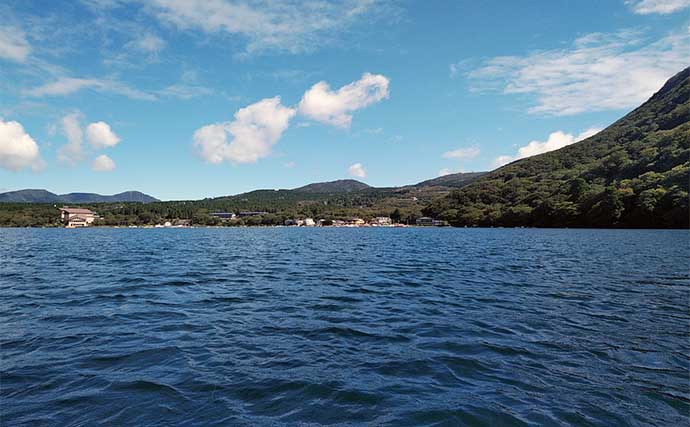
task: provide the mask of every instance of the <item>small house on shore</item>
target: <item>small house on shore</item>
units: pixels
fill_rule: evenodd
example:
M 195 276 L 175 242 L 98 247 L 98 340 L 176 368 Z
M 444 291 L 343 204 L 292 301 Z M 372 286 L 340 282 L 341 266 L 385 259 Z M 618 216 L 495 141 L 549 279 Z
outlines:
M 434 220 L 430 217 L 422 217 L 416 219 L 416 225 L 419 226 L 433 226 L 434 224 Z
M 98 217 L 98 215 L 89 209 L 83 208 L 71 208 L 66 206 L 60 209 L 62 222 L 64 223 L 66 228 L 73 228 L 86 227 L 92 224 Z
M 221 219 L 222 220 L 231 220 L 236 218 L 236 214 L 232 212 L 212 212 L 208 214 L 212 217 L 216 217 Z

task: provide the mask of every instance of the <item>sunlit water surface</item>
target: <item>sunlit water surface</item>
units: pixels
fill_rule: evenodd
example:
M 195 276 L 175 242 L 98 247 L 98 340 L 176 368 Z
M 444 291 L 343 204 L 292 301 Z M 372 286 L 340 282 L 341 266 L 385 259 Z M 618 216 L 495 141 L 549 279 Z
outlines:
M 5 426 L 181 425 L 190 426 L 280 426 L 284 425 L 437 426 L 473 425 L 687 426 L 690 421 L 689 248 L 688 231 L 453 229 L 329 229 L 266 228 L 260 229 L 0 229 L 0 425 Z

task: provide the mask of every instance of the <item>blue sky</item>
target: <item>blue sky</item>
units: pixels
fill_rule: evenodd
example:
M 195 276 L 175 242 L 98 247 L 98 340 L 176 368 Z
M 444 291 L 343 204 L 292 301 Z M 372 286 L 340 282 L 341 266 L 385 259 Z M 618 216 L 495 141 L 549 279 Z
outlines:
M 689 0 L 651 0 L 449 1 L 427 2 L 377 0 L 309 1 L 225 0 L 135 0 L 51 1 L 11 0 L 0 7 L 0 191 L 41 187 L 57 193 L 84 191 L 108 194 L 135 189 L 165 200 L 211 197 L 264 188 L 290 188 L 313 182 L 354 177 L 377 187 L 409 184 L 447 173 L 488 170 L 510 161 L 561 147 L 595 133 L 643 102 L 671 76 L 690 64 Z

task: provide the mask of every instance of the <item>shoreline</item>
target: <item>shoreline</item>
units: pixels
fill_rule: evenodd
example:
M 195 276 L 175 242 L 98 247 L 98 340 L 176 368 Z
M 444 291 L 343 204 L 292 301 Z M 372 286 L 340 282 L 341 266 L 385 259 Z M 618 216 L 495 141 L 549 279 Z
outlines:
M 62 229 L 70 230 L 89 229 L 144 229 L 148 230 L 155 229 L 164 229 L 168 230 L 173 229 L 270 229 L 276 228 L 293 229 L 401 229 L 405 228 L 418 229 L 500 229 L 513 230 L 522 229 L 545 230 L 639 230 L 659 231 L 668 230 L 686 231 L 690 232 L 689 228 L 651 228 L 647 227 L 643 228 L 617 227 L 598 228 L 590 227 L 528 227 L 524 226 L 514 227 L 470 226 L 425 226 L 413 225 L 391 226 L 286 226 L 282 225 L 230 226 L 201 226 L 173 226 L 167 227 L 145 226 L 100 226 L 78 227 L 51 226 L 31 227 L 14 227 L 0 226 L 0 229 Z

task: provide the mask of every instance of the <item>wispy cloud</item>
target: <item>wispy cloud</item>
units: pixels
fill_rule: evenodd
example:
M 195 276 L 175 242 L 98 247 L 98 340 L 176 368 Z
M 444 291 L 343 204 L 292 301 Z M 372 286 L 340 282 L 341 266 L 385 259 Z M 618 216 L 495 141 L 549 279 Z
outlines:
M 27 40 L 24 32 L 19 27 L 5 26 L 0 26 L 0 58 L 18 62 L 25 62 L 31 51 L 31 47 Z
M 376 19 L 382 16 L 382 11 L 392 9 L 388 0 L 349 0 L 337 1 L 315 0 L 290 0 L 278 2 L 255 1 L 237 2 L 222 0 L 154 0 L 147 9 L 152 11 L 160 20 L 173 24 L 182 30 L 199 29 L 207 33 L 238 35 L 247 40 L 246 52 L 250 53 L 268 50 L 274 50 L 291 53 L 299 53 L 311 51 L 327 43 L 356 23 L 366 19 Z
M 477 146 L 470 146 L 472 147 L 461 148 L 443 153 L 442 157 L 450 159 L 470 159 L 474 158 L 480 154 L 480 148 Z
M 646 42 L 639 33 L 627 31 L 613 34 L 593 33 L 577 39 L 570 48 L 537 52 L 521 56 L 506 56 L 493 58 L 480 67 L 467 74 L 477 90 L 497 89 L 506 94 L 520 94 L 532 96 L 536 103 L 529 111 L 534 114 L 557 115 L 570 115 L 585 112 L 632 108 L 646 100 L 671 76 L 687 66 L 690 37 L 687 31 L 671 35 L 652 42 Z
M 626 4 L 632 9 L 634 13 L 643 15 L 650 14 L 668 14 L 677 12 L 686 8 L 690 7 L 690 0 L 626 0 Z
M 83 159 L 83 131 L 81 126 L 81 122 L 83 119 L 83 115 L 80 111 L 75 111 L 63 117 L 61 123 L 63 132 L 68 142 L 66 144 L 59 148 L 57 153 L 59 161 L 70 165 L 74 165 Z
M 132 99 L 145 100 L 151 101 L 156 99 L 155 95 L 136 89 L 116 80 L 88 78 L 59 77 L 56 81 L 24 91 L 24 94 L 32 97 L 55 96 L 62 96 L 69 95 L 82 90 L 88 89 L 100 92 L 118 94 Z
M 212 94 L 213 90 L 204 86 L 198 85 L 194 85 L 179 83 L 168 86 L 156 92 L 158 94 L 164 97 L 178 98 L 179 99 L 186 100 L 201 96 L 206 96 Z
M 156 35 L 151 33 L 149 33 L 144 35 L 140 38 L 134 40 L 128 43 L 128 46 L 137 50 L 147 53 L 151 54 L 155 54 L 161 51 L 166 45 L 165 41 Z

